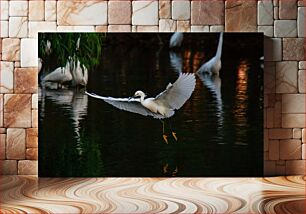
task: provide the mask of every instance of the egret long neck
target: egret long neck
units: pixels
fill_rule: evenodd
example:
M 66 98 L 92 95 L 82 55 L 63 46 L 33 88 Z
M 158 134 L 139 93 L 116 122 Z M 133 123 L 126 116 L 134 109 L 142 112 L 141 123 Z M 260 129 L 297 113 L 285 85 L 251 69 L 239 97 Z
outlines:
M 141 94 L 140 101 L 143 102 L 145 97 L 145 94 Z
M 221 32 L 219 38 L 218 49 L 217 47 L 216 57 L 220 59 L 221 57 L 222 52 L 223 38 L 223 32 Z

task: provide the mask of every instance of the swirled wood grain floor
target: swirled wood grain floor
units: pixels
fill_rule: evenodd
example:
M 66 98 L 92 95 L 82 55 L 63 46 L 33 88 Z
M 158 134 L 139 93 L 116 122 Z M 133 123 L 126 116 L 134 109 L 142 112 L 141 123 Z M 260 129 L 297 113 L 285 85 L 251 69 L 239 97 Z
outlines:
M 1 191 L 0 195 L 1 201 L 1 213 L 20 213 L 24 212 L 29 213 L 122 213 L 159 213 L 157 212 L 168 213 L 178 212 L 187 213 L 279 213 L 283 214 L 287 213 L 300 214 L 305 213 L 305 177 L 299 176 L 264 178 L 40 178 L 28 176 L 4 176 L 0 178 Z

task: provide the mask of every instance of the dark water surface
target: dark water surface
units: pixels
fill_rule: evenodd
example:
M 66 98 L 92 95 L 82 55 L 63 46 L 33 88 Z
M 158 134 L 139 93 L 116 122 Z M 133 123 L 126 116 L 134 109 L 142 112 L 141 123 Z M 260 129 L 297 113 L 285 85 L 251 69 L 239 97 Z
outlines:
M 260 67 L 259 55 L 252 48 L 244 47 L 244 51 L 239 51 L 240 46 L 233 50 L 234 37 L 225 35 L 222 58 L 222 68 L 220 72 L 220 77 L 196 76 L 196 87 L 192 96 L 185 104 L 171 119 L 166 121 L 169 144 L 164 143 L 162 136 L 162 125 L 160 121 L 152 118 L 119 110 L 104 102 L 87 96 L 82 90 L 67 89 L 57 90 L 41 90 L 39 105 L 39 176 L 150 176 L 154 177 L 167 176 L 261 176 L 263 168 L 263 71 Z M 202 48 L 186 47 L 176 53 L 157 46 L 149 48 L 140 45 L 133 48 L 119 46 L 107 46 L 103 48 L 103 55 L 100 66 L 89 74 L 89 83 L 86 90 L 103 96 L 122 97 L 129 97 L 137 90 L 142 90 L 150 96 L 155 96 L 163 90 L 169 82 L 173 82 L 177 79 L 179 71 L 195 73 L 197 69 L 215 53 L 218 38 L 217 34 L 213 42 L 205 44 L 206 50 Z M 178 137 L 177 143 L 173 138 L 170 133 L 170 122 Z M 247 45 L 247 36 L 240 38 Z

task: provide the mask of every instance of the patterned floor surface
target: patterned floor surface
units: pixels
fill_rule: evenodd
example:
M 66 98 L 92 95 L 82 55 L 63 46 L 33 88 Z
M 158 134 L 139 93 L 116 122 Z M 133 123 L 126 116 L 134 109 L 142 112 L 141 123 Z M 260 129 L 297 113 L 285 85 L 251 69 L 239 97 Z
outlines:
M 172 213 L 176 212 L 187 213 L 280 213 L 304 214 L 306 202 L 305 191 L 305 183 L 306 177 L 302 176 L 297 176 L 262 178 L 40 178 L 29 176 L 4 176 L 0 178 L 0 197 L 1 201 L 0 213 L 20 213 L 24 212 L 29 213 L 146 213 Z

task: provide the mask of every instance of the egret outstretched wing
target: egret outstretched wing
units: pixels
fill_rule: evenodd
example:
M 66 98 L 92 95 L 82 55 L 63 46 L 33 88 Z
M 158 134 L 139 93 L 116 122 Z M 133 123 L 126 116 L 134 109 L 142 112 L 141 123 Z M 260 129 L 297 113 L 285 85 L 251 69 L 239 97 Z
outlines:
M 151 116 L 155 118 L 162 119 L 163 117 L 150 111 L 140 104 L 140 99 L 130 98 L 119 98 L 107 97 L 103 97 L 92 93 L 84 92 L 88 95 L 95 98 L 104 100 L 106 102 L 121 110 L 123 110 L 134 113 L 140 114 L 144 116 Z
M 158 95 L 156 97 L 154 101 L 159 104 L 167 107 L 174 110 L 177 109 L 181 108 L 185 102 L 189 99 L 191 95 L 194 90 L 196 82 L 194 74 L 181 73 L 179 77 L 173 84 L 169 83 L 165 91 L 164 91 Z

